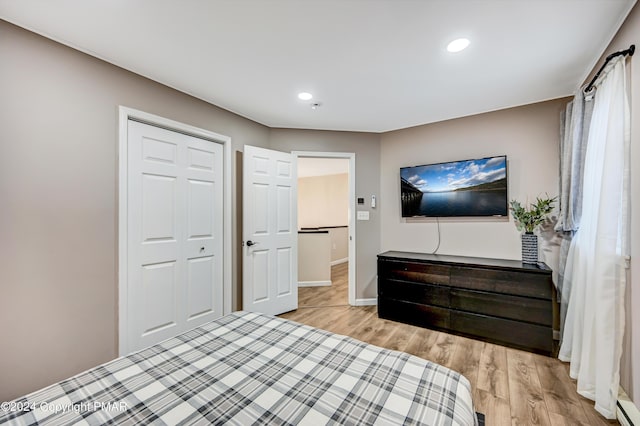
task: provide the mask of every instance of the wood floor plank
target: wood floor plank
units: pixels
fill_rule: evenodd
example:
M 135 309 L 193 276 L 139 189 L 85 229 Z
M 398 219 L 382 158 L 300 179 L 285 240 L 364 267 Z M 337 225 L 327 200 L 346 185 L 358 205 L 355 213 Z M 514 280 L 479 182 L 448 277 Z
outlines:
M 476 390 L 478 376 L 479 366 L 485 343 L 481 341 L 462 337 L 458 337 L 456 340 L 456 349 L 450 361 L 449 366 L 452 370 L 456 371 L 464 376 L 470 381 L 472 388 L 472 392 Z
M 361 325 L 367 321 L 370 321 L 376 315 L 375 310 L 369 309 L 368 311 L 358 307 L 349 307 L 345 315 L 341 317 L 339 321 L 335 321 L 334 329 L 336 333 L 344 335 L 350 335 L 354 333 L 359 333 Z
M 474 406 L 477 411 L 485 415 L 485 424 L 495 426 L 509 426 L 512 424 L 511 417 L 511 409 L 508 400 L 496 396 L 482 389 L 476 389 L 474 396 Z
M 589 423 L 585 423 L 573 418 L 561 415 L 553 412 L 549 412 L 550 421 L 552 425 L 557 426 L 586 426 L 591 424 Z
M 348 309 L 348 306 L 339 306 L 341 307 L 313 308 L 302 308 L 297 310 L 301 312 L 300 315 L 292 313 L 283 314 L 282 317 L 289 319 L 319 328 L 324 328 L 321 326 L 326 326 L 327 319 L 330 318 L 328 311 L 332 311 L 332 315 L 336 315 L 336 312 Z
M 324 329 L 339 334 L 338 330 L 343 322 L 347 321 L 347 319 L 351 310 L 349 306 L 331 306 L 333 307 L 319 308 L 314 308 L 323 314 L 316 320 L 316 327 Z
M 365 332 L 362 336 L 361 340 L 377 346 L 382 346 L 383 344 L 395 330 L 397 326 L 397 323 L 387 320 L 378 318 L 374 318 L 371 323 L 365 325 Z
M 450 335 L 446 333 L 439 333 L 433 345 L 429 350 L 428 357 L 432 361 L 449 368 L 453 360 L 453 356 L 457 348 L 457 342 L 458 336 Z
M 415 333 L 412 339 L 405 348 L 405 352 L 429 360 L 429 352 L 434 345 L 438 337 L 439 332 L 432 330 L 423 328 L 419 328 Z
M 568 418 L 577 423 L 574 424 L 588 423 L 587 416 L 575 390 L 575 386 L 568 375 L 565 367 L 560 360 L 553 358 L 541 356 L 536 356 L 535 360 L 547 408 L 550 413 L 554 413 Z
M 509 382 L 511 417 L 513 425 L 551 425 L 537 370 L 533 354 L 513 349 L 507 349 L 508 378 Z
M 383 342 L 381 346 L 393 350 L 404 351 L 408 344 L 412 341 L 413 337 L 417 331 L 417 327 L 415 327 L 405 324 L 399 324 L 395 329 L 391 335 Z
M 478 389 L 485 391 L 496 397 L 509 401 L 509 393 L 508 370 L 506 348 L 501 346 L 487 343 L 483 349 L 479 365 L 477 385 Z

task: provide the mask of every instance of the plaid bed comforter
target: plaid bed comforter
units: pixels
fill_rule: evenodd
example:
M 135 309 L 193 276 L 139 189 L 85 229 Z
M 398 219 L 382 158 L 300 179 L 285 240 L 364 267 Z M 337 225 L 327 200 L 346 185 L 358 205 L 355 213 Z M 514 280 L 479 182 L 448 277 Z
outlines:
M 97 367 L 2 406 L 0 423 L 21 424 L 176 424 L 297 425 L 346 424 L 355 425 L 378 424 L 475 425 L 476 420 L 467 379 L 449 369 L 404 353 L 386 350 L 349 338 L 286 320 L 256 313 L 236 312 L 156 345 Z

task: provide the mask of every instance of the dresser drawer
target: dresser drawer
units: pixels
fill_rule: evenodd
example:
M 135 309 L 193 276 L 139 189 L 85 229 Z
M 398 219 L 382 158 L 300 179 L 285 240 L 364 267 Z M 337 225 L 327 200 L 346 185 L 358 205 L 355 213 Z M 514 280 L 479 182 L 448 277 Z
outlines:
M 551 301 L 542 299 L 527 298 L 525 297 L 483 292 L 452 288 L 450 294 L 450 307 L 453 309 L 491 316 L 522 321 L 541 325 L 552 326 L 552 316 Z
M 450 320 L 450 329 L 455 332 L 465 335 L 484 338 L 488 341 L 513 346 L 548 355 L 552 352 L 552 328 L 544 326 L 497 318 L 476 314 L 455 311 L 451 311 Z
M 436 284 L 448 284 L 449 280 L 451 267 L 447 265 L 439 265 L 411 262 L 407 262 L 380 260 L 378 263 L 378 272 L 379 276 L 386 278 L 407 281 Z
M 415 303 L 445 307 L 449 307 L 450 301 L 450 294 L 449 287 L 437 285 L 412 282 L 390 279 L 385 279 L 379 278 L 378 285 L 378 293 L 380 297 L 393 299 Z
M 452 266 L 451 273 L 450 286 L 455 287 L 513 295 L 531 297 L 549 300 L 552 299 L 550 275 L 545 274 L 529 273 L 521 271 L 497 270 L 482 268 Z
M 445 308 L 427 305 L 419 304 L 378 297 L 378 314 L 380 318 L 384 318 L 424 327 L 445 329 L 449 328 L 449 321 L 450 311 Z

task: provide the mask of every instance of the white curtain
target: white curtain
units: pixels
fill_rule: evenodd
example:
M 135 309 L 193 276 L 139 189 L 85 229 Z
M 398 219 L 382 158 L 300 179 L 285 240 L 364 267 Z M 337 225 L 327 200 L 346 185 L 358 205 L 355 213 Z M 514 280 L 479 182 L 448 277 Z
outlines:
M 571 243 L 564 277 L 571 282 L 571 292 L 559 358 L 564 361 L 570 361 L 570 376 L 577 380 L 577 387 L 580 394 L 595 401 L 595 409 L 608 419 L 615 418 L 624 325 L 624 299 L 626 280 L 626 263 L 629 252 L 629 169 L 630 127 L 624 57 L 617 57 L 607 66 L 597 87 L 585 158 L 582 215 L 579 227 Z
M 558 219 L 554 228 L 561 238 L 556 281 L 560 304 L 560 333 L 564 332 L 564 323 L 571 291 L 570 282 L 565 280 L 565 269 L 569 250 L 573 236 L 579 228 L 582 209 L 583 187 L 583 173 L 589 129 L 594 103 L 591 96 L 585 96 L 584 87 L 578 90 L 572 101 L 568 103 L 561 116 L 560 165 L 560 182 Z

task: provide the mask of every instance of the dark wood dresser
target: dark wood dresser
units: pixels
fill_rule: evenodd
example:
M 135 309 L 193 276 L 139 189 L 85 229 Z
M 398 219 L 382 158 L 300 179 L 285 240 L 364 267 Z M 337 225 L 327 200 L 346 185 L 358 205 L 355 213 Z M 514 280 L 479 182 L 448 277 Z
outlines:
M 379 317 L 475 338 L 548 355 L 553 352 L 553 310 L 554 288 L 550 269 L 544 263 L 528 264 L 519 261 L 391 251 L 378 255 L 378 309 Z

